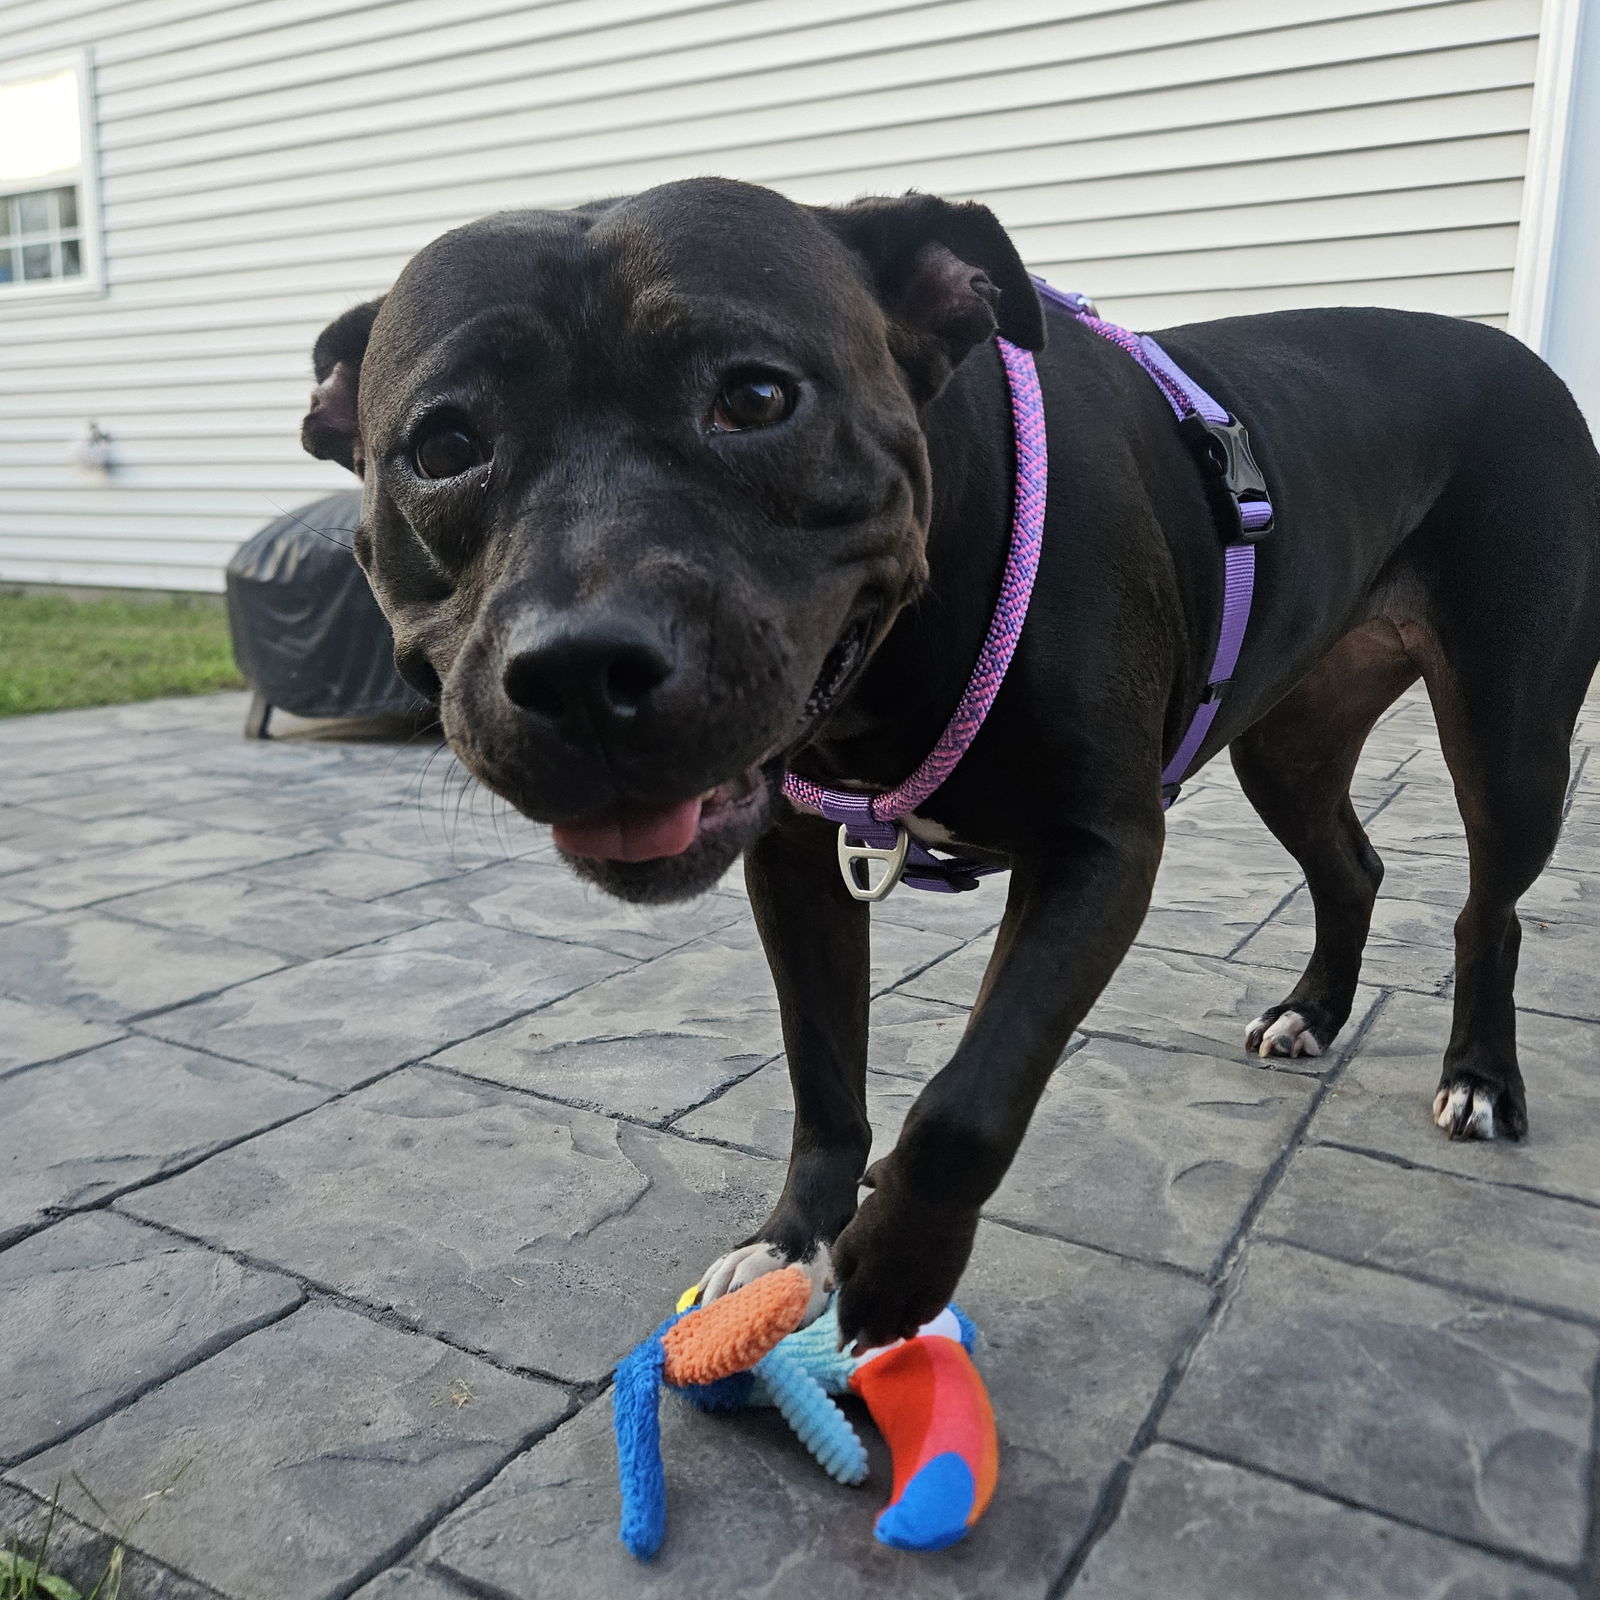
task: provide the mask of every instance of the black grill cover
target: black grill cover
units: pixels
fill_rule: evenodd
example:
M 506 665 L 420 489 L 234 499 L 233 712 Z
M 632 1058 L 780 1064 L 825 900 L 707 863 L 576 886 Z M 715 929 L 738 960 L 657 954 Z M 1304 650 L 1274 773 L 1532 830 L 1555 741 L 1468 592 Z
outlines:
M 394 670 L 392 634 L 352 553 L 352 538 L 360 519 L 361 493 L 344 491 L 310 503 L 269 523 L 237 550 L 226 571 L 227 602 L 235 661 L 250 685 L 268 703 L 304 717 L 366 717 L 417 710 L 423 702 Z

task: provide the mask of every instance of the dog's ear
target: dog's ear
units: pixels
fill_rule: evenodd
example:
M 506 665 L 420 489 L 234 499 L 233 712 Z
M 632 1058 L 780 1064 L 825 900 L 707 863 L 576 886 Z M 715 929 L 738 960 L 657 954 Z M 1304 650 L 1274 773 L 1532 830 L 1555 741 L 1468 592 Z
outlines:
M 880 300 L 893 320 L 925 341 L 932 340 L 952 368 L 975 346 L 998 332 L 1014 344 L 1036 351 L 1045 343 L 1044 319 L 1033 284 L 1005 230 L 989 208 L 977 203 L 952 203 L 934 196 L 912 193 L 899 198 L 870 197 L 844 207 L 818 209 L 819 218 L 865 261 Z
M 351 308 L 327 326 L 317 338 L 313 351 L 313 367 L 317 382 L 300 432 L 303 448 L 315 457 L 337 461 L 348 469 L 359 472 L 357 446 L 359 438 L 357 408 L 361 368 L 374 320 L 383 301 L 382 297 Z

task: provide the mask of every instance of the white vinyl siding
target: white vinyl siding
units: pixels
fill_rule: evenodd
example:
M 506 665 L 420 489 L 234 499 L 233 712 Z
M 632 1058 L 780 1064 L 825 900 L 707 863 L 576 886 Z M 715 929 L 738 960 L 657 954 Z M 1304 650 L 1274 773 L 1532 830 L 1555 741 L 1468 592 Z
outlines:
M 914 188 L 991 202 L 1034 267 L 1137 327 L 1282 306 L 1378 302 L 1503 322 L 1510 300 L 1540 0 L 1463 0 L 1404 6 L 1377 0 L 807 0 L 544 0 L 408 0 L 336 6 L 329 0 L 0 0 L 4 57 L 93 48 L 108 293 L 95 302 L 0 305 L 0 579 L 215 588 L 230 549 L 278 510 L 354 480 L 297 450 L 312 338 L 335 313 L 385 288 L 409 253 L 445 228 L 497 208 L 564 205 L 707 171 L 768 183 L 811 203 Z M 110 434 L 117 470 L 104 484 L 75 476 L 67 452 L 90 418 Z

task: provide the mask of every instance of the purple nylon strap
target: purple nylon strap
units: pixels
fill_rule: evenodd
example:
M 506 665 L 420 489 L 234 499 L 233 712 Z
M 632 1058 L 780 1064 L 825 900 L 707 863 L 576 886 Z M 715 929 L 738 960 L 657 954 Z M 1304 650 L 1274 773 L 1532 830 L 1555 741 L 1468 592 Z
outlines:
M 996 336 L 1011 395 L 1016 457 L 1012 540 L 996 610 L 966 690 L 930 755 L 902 785 L 886 794 L 829 789 L 787 773 L 783 793 L 798 808 L 815 812 L 841 825 L 842 839 L 882 852 L 896 848 L 905 830 L 900 822 L 944 782 L 976 737 L 1005 677 L 1025 621 L 1039 558 L 1048 486 L 1048 454 L 1043 406 L 1032 354 Z M 1207 693 L 1162 775 L 1163 807 L 1170 805 L 1214 722 L 1222 693 L 1234 672 L 1249 620 L 1255 576 L 1254 538 L 1271 525 L 1274 511 L 1258 477 L 1243 491 L 1228 483 L 1243 538 L 1225 545 L 1224 603 L 1217 646 L 1207 680 Z M 1153 340 L 1100 319 L 1091 301 L 1034 279 L 1038 293 L 1129 354 L 1157 384 L 1181 425 L 1193 418 L 1212 432 L 1239 431 L 1232 417 Z M 944 892 L 976 887 L 977 879 L 1002 867 L 932 852 L 908 834 L 902 880 L 914 888 Z M 844 866 L 849 883 L 857 863 Z
M 1255 580 L 1255 550 L 1252 538 L 1270 526 L 1274 512 L 1264 487 L 1256 499 L 1235 496 L 1243 540 L 1225 545 L 1223 610 L 1216 649 L 1207 679 L 1207 692 L 1162 775 L 1164 808 L 1170 805 L 1210 730 L 1220 704 L 1222 691 L 1233 676 L 1248 624 Z M 1127 352 L 1154 380 L 1181 423 L 1192 417 L 1223 429 L 1235 420 L 1150 337 L 1138 335 L 1100 318 L 1092 303 L 1079 294 L 1057 290 L 1037 278 L 1033 281 L 1040 296 L 1066 309 L 1085 326 Z

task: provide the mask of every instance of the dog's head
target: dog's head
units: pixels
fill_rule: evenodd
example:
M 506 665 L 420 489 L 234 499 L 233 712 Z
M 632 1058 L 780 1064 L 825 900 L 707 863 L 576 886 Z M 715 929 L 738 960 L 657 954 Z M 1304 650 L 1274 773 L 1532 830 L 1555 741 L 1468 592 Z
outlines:
M 342 315 L 319 337 L 305 447 L 360 474 L 365 504 L 355 549 L 394 631 L 399 671 L 439 707 L 446 736 L 471 772 L 533 819 L 554 824 L 557 845 L 599 885 L 632 900 L 673 900 L 708 888 L 766 823 L 786 759 L 816 732 L 924 579 L 931 482 L 919 415 L 966 353 L 997 329 L 1029 348 L 1043 342 L 1038 300 L 1009 240 L 988 210 L 917 195 L 831 209 L 805 208 L 760 187 L 697 179 L 581 211 L 498 214 L 442 237 L 413 258 L 387 296 Z

